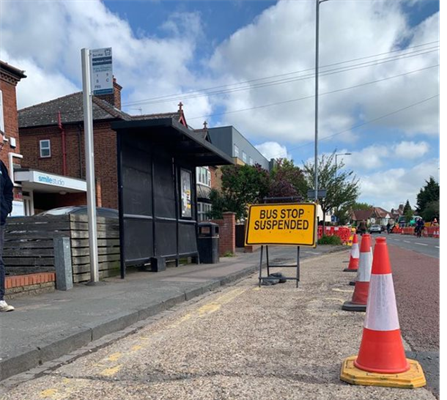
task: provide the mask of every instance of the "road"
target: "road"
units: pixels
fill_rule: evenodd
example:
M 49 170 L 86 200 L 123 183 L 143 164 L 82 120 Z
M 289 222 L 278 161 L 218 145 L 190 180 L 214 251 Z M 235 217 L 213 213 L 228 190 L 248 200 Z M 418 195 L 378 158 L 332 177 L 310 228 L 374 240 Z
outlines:
M 439 259 L 440 247 L 440 238 L 424 237 L 418 237 L 410 235 L 390 234 L 385 236 L 389 244 L 392 244 L 402 248 L 410 250 L 432 257 Z M 375 234 L 371 236 L 376 237 Z
M 407 354 L 410 358 L 417 359 L 423 367 L 429 385 L 435 394 L 439 396 L 439 381 L 440 315 L 440 298 L 439 294 L 440 284 L 439 239 L 435 238 L 419 238 L 408 235 L 392 235 L 385 235 L 387 240 L 392 270 L 402 336 L 410 345 L 413 351 Z

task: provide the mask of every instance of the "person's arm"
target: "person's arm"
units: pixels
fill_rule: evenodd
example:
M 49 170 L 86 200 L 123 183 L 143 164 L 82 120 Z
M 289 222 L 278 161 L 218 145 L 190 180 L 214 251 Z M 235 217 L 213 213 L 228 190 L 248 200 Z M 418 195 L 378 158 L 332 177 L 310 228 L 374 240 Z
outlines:
M 6 202 L 8 212 L 9 214 L 12 210 L 13 196 L 13 184 L 10 178 L 7 170 L 3 163 L 2 162 L 1 168 L 2 166 L 2 174 L 5 180 L 5 182 L 3 194 L 4 201 Z

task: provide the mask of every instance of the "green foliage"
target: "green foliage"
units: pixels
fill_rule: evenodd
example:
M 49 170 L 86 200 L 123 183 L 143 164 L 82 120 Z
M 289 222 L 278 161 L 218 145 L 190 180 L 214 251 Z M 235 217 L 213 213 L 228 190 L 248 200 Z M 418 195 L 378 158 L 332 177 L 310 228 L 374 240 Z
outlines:
M 325 198 L 319 202 L 325 217 L 326 212 L 332 209 L 338 209 L 352 207 L 359 195 L 359 179 L 354 175 L 353 171 L 340 170 L 344 165 L 342 161 L 337 165 L 333 162 L 336 152 L 335 150 L 330 156 L 323 155 L 319 160 L 318 165 L 318 183 L 319 189 L 326 189 L 327 193 Z M 304 170 L 308 189 L 313 189 L 315 181 L 315 164 L 309 163 L 304 163 Z M 307 198 L 307 189 L 306 191 Z
M 222 256 L 225 257 L 235 257 L 235 254 L 230 251 L 228 251 Z
M 222 168 L 222 189 L 219 191 L 213 189 L 210 194 L 210 198 L 212 205 L 212 211 L 208 213 L 208 217 L 215 219 L 221 219 L 224 211 L 231 211 L 236 213 L 236 219 L 240 219 L 246 216 L 248 205 L 253 204 L 262 203 L 265 197 L 298 197 L 300 189 L 305 183 L 304 175 L 301 170 L 293 164 L 293 161 L 282 159 L 278 159 L 275 167 L 270 174 L 259 165 L 252 166 L 246 165 L 238 165 L 226 166 Z
M 428 222 L 433 221 L 434 218 L 436 218 L 439 224 L 440 220 L 439 217 L 439 200 L 437 201 L 433 201 L 426 204 L 424 209 L 421 213 L 422 218 L 426 221 Z
M 417 211 L 420 213 L 424 213 L 429 204 L 434 202 L 441 201 L 441 186 L 435 181 L 432 176 L 429 181 L 426 181 L 427 184 L 422 188 L 418 196 Z
M 369 210 L 373 208 L 373 205 L 370 205 L 366 203 L 360 203 L 354 202 L 352 206 L 352 209 L 355 210 Z
M 323 235 L 318 241 L 318 244 L 321 245 L 342 245 L 342 242 L 340 237 L 335 235 L 331 236 L 327 236 Z
M 240 219 L 246 216 L 248 205 L 261 202 L 263 198 L 267 196 L 269 185 L 269 173 L 258 164 L 254 166 L 244 165 L 238 165 L 224 166 L 222 169 L 222 189 L 219 193 L 217 190 L 212 190 L 210 194 L 210 199 L 212 203 L 212 210 L 207 216 L 218 219 L 222 217 L 222 213 L 226 211 L 236 212 L 236 219 Z
M 414 213 L 412 209 L 408 200 L 407 201 L 405 205 L 403 210 L 403 214 L 405 218 L 406 221 L 411 221 L 413 217 Z

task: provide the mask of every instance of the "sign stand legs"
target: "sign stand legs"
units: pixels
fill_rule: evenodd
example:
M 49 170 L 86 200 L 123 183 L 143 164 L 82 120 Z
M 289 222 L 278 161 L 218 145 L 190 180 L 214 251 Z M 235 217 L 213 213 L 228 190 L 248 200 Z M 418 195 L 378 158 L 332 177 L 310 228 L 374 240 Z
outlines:
M 281 277 L 281 279 L 292 280 L 296 280 L 296 287 L 297 289 L 299 284 L 300 278 L 300 246 L 297 246 L 297 254 L 296 252 L 297 258 L 296 265 L 271 265 L 269 259 L 268 245 L 265 246 L 266 254 L 266 260 L 267 276 L 263 277 L 262 275 L 263 253 L 264 249 L 264 245 L 261 245 L 260 257 L 259 272 L 259 281 L 258 286 L 261 286 L 262 279 L 273 279 L 270 275 L 270 268 L 296 268 L 296 277 Z

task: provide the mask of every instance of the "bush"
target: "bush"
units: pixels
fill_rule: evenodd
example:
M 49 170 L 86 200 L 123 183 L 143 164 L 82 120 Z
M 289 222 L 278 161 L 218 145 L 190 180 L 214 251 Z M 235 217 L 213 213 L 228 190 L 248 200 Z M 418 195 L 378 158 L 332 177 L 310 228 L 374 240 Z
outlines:
M 323 236 L 318 240 L 318 244 L 325 245 L 342 245 L 342 242 L 340 237 L 335 235 L 333 236 Z

